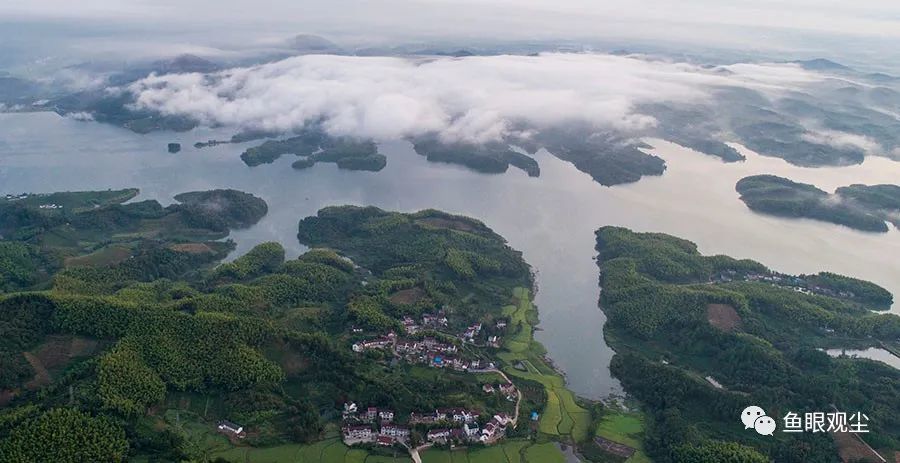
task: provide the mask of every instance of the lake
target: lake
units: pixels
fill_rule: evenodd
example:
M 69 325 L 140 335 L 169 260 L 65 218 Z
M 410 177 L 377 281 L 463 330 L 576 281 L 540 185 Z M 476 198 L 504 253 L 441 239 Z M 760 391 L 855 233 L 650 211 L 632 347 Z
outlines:
M 137 187 L 142 191 L 138 199 L 156 199 L 167 205 L 178 192 L 230 187 L 258 195 L 269 203 L 270 213 L 253 228 L 232 232 L 239 255 L 260 241 L 281 241 L 292 256 L 304 251 L 296 238 L 298 220 L 326 206 L 344 204 L 373 205 L 390 210 L 409 211 L 431 208 L 476 217 L 508 239 L 511 246 L 522 251 L 535 270 L 541 321 L 537 335 L 556 365 L 566 373 L 571 389 L 581 396 L 597 399 L 621 392 L 619 384 L 607 371 L 612 352 L 602 341 L 603 314 L 597 307 L 599 292 L 593 232 L 602 225 L 619 225 L 642 231 L 666 232 L 697 242 L 701 251 L 755 259 L 781 272 L 809 273 L 827 270 L 873 281 L 900 295 L 900 231 L 874 235 L 820 222 L 774 218 L 751 212 L 739 201 L 733 185 L 747 174 L 770 173 L 817 184 L 827 190 L 850 183 L 900 183 L 900 163 L 873 157 L 858 167 L 809 169 L 794 167 L 778 159 L 762 157 L 739 147 L 749 160 L 732 165 L 661 140 L 651 140 L 652 152 L 666 159 L 670 168 L 662 177 L 650 177 L 633 184 L 609 188 L 601 186 L 569 164 L 543 151 L 535 155 L 542 171 L 540 178 L 531 178 L 514 168 L 502 175 L 480 174 L 458 166 L 428 162 L 403 141 L 381 143 L 380 149 L 388 158 L 388 166 L 379 173 L 342 171 L 330 163 L 299 171 L 290 168 L 293 156 L 286 156 L 272 164 L 249 168 L 238 157 L 249 144 L 223 145 L 197 150 L 191 145 L 211 138 L 228 139 L 232 132 L 202 128 L 188 133 L 155 133 L 141 136 L 112 126 L 66 119 L 50 113 L 0 114 L 0 194 Z M 183 151 L 172 155 L 165 150 L 168 142 L 181 142 Z
M 843 356 L 863 358 L 879 361 L 900 370 L 900 358 L 889 351 L 879 348 L 871 347 L 863 350 L 845 349 L 830 349 L 826 350 L 827 354 L 833 357 Z

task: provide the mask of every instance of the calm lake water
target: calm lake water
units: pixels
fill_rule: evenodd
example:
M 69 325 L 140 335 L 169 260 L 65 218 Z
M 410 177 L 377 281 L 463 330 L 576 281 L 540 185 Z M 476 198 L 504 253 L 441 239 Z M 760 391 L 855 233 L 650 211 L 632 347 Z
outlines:
M 602 225 L 619 225 L 642 231 L 666 232 L 697 242 L 702 252 L 756 259 L 781 272 L 809 273 L 827 270 L 871 280 L 900 295 L 900 231 L 874 235 L 820 222 L 772 218 L 753 213 L 740 202 L 733 186 L 743 176 L 769 172 L 829 189 L 852 183 L 900 183 L 900 163 L 873 157 L 859 167 L 810 169 L 794 167 L 778 159 L 761 157 L 742 149 L 749 161 L 726 165 L 716 159 L 655 139 L 651 151 L 667 160 L 669 168 L 663 177 L 646 178 L 635 184 L 610 188 L 599 185 L 567 163 L 541 151 L 536 157 L 542 168 L 541 178 L 530 178 L 516 168 L 503 175 L 484 175 L 456 166 L 426 162 L 405 142 L 381 143 L 380 150 L 388 156 L 388 166 L 379 173 L 341 171 L 329 163 L 298 172 L 290 167 L 292 155 L 271 164 L 249 169 L 238 158 L 247 144 L 194 149 L 192 143 L 210 138 L 228 138 L 232 133 L 205 129 L 180 134 L 162 133 L 139 135 L 103 124 L 79 122 L 47 113 L 28 114 L 0 114 L 0 193 L 140 187 L 142 199 L 156 199 L 167 205 L 179 192 L 217 188 L 233 188 L 257 194 L 268 202 L 271 211 L 257 226 L 231 234 L 241 254 L 260 241 L 280 241 L 294 256 L 304 249 L 296 240 L 297 221 L 328 205 L 361 204 L 402 211 L 435 208 L 479 218 L 508 240 L 536 270 L 541 323 L 537 338 L 546 346 L 553 361 L 567 374 L 570 387 L 579 395 L 595 399 L 621 392 L 618 382 L 609 376 L 608 365 L 613 352 L 602 342 L 603 315 L 597 307 L 599 292 L 593 232 Z M 183 150 L 177 154 L 166 153 L 167 142 L 182 142 Z
M 900 358 L 885 349 L 872 347 L 862 350 L 838 349 L 830 349 L 826 350 L 827 354 L 834 357 L 840 356 L 857 357 L 880 361 L 897 369 L 900 369 Z

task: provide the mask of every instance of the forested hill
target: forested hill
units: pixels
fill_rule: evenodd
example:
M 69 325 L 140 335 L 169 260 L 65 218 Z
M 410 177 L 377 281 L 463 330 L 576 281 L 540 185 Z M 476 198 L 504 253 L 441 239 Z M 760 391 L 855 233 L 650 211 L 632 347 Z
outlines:
M 234 452 L 244 449 L 296 445 L 333 438 L 343 403 L 350 401 L 393 410 L 404 424 L 410 413 L 455 406 L 478 411 L 489 419 L 496 413 L 514 414 L 515 404 L 501 395 L 485 394 L 479 381 L 498 381 L 494 376 L 440 370 L 390 356 L 390 349 L 356 353 L 350 346 L 394 331 L 419 340 L 425 335 L 470 362 L 495 362 L 485 341 L 496 320 L 505 319 L 516 287 L 526 294 L 532 278 L 521 255 L 481 222 L 436 211 L 402 214 L 357 207 L 329 208 L 301 222 L 301 236 L 306 243 L 340 250 L 315 248 L 290 261 L 279 243 L 262 243 L 230 263 L 215 265 L 230 247 L 214 248 L 210 241 L 182 241 L 193 234 L 216 235 L 206 225 L 249 223 L 260 210 L 254 198 L 235 193 L 209 192 L 178 196 L 182 203 L 160 210 L 142 203 L 91 206 L 88 212 L 112 208 L 128 220 L 109 227 L 74 228 L 51 221 L 15 244 L 42 250 L 54 243 L 49 232 L 63 231 L 93 238 L 97 251 L 68 244 L 59 248 L 69 254 L 39 291 L 6 292 L 0 300 L 0 461 L 180 461 L 241 460 Z M 237 421 L 249 431 L 240 442 L 216 431 L 220 420 Z M 427 316 L 446 319 L 414 335 L 404 322 Z M 462 343 L 456 335 L 475 323 L 484 325 L 481 336 Z M 97 253 L 113 243 L 132 253 L 123 259 Z M 153 238 L 125 240 L 123 230 L 154 230 Z M 540 410 L 543 389 L 538 386 L 525 402 Z M 229 211 L 225 217 L 209 216 L 211 211 Z M 521 426 L 525 433 L 531 424 L 522 419 Z M 161 230 L 157 224 L 180 224 Z
M 606 227 L 597 230 L 602 308 L 608 318 L 604 336 L 616 352 L 610 368 L 628 393 L 644 404 L 649 421 L 644 448 L 659 462 L 729 461 L 839 462 L 836 440 L 826 433 L 782 433 L 783 417 L 789 410 L 798 413 L 838 410 L 865 413 L 870 419 L 866 442 L 889 455 L 900 445 L 900 371 L 882 363 L 863 359 L 829 357 L 821 348 L 887 346 L 896 350 L 900 331 L 900 316 L 874 313 L 865 294 L 877 294 L 876 299 L 884 298 L 883 290 L 871 283 L 826 273 L 813 276 L 790 276 L 771 272 L 759 263 L 722 256 L 702 256 L 693 243 L 665 234 L 637 233 L 622 228 Z M 756 404 L 777 418 L 779 429 L 772 438 L 744 429 L 739 418 L 743 408 Z
M 298 236 L 301 242 L 313 246 L 335 247 L 379 274 L 405 266 L 414 266 L 418 273 L 433 276 L 448 274 L 454 279 L 478 280 L 507 279 L 521 286 L 530 286 L 530 272 L 519 252 L 508 247 L 504 239 L 479 221 L 434 210 L 427 210 L 412 214 L 388 212 L 372 207 L 341 206 L 322 209 L 317 215 L 300 221 Z M 416 273 L 405 268 L 406 273 Z
M 749 208 L 757 212 L 786 217 L 814 219 L 833 223 L 864 231 L 879 232 L 888 232 L 887 221 L 900 227 L 900 187 L 893 185 L 854 185 L 838 188 L 834 194 L 830 194 L 812 185 L 794 182 L 788 179 L 771 175 L 757 175 L 741 179 L 736 185 L 736 189 Z
M 97 272 L 96 268 L 111 264 L 120 264 L 120 271 L 142 278 L 174 277 L 201 261 L 210 262 L 221 258 L 233 247 L 230 243 L 217 241 L 227 236 L 231 229 L 247 227 L 256 223 L 268 212 L 266 202 L 252 195 L 234 190 L 216 190 L 183 193 L 175 197 L 177 203 L 164 207 L 154 200 L 127 202 L 138 195 L 138 189 L 29 194 L 0 198 L 0 291 L 45 288 L 53 275 L 60 271 L 67 276 L 87 272 Z

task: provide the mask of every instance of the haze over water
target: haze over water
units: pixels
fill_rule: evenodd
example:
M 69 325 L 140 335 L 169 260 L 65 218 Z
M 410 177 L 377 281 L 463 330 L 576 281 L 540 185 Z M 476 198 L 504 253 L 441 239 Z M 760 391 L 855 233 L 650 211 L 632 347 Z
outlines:
M 637 183 L 609 188 L 595 183 L 588 175 L 543 151 L 536 156 L 542 171 L 540 178 L 530 178 L 515 168 L 502 175 L 485 175 L 455 166 L 427 162 L 405 142 L 382 143 L 380 149 L 388 158 L 388 166 L 379 173 L 342 171 L 327 163 L 300 172 L 290 168 L 293 156 L 285 156 L 274 164 L 248 168 L 238 156 L 250 144 L 222 145 L 196 151 L 192 143 L 212 138 L 227 139 L 232 133 L 202 128 L 188 133 L 157 133 L 141 136 L 115 127 L 66 119 L 49 113 L 0 114 L 0 194 L 136 187 L 142 190 L 138 199 L 157 199 L 167 205 L 178 192 L 229 187 L 258 195 L 269 203 L 269 214 L 253 228 L 232 233 L 239 255 L 261 241 L 280 241 L 292 256 L 304 250 L 296 238 L 298 220 L 326 206 L 345 204 L 373 205 L 386 209 L 408 211 L 433 208 L 476 217 L 508 239 L 511 246 L 522 251 L 536 272 L 541 323 L 537 337 L 548 349 L 550 358 L 566 373 L 571 388 L 580 395 L 597 399 L 621 391 L 617 382 L 607 372 L 612 352 L 602 341 L 603 314 L 597 307 L 599 292 L 593 232 L 602 225 L 618 225 L 641 231 L 665 232 L 694 241 L 705 254 L 720 253 L 757 260 L 776 270 L 791 273 L 810 273 L 826 270 L 874 281 L 900 296 L 900 232 L 893 228 L 886 234 L 865 233 L 817 221 L 774 218 L 751 212 L 739 200 L 733 186 L 742 176 L 770 173 L 813 184 L 828 191 L 854 183 L 900 183 L 900 163 L 881 158 L 869 158 L 860 167 L 811 169 L 792 166 L 779 159 L 762 157 L 741 148 L 748 161 L 727 165 L 714 158 L 656 139 L 650 152 L 667 159 L 668 171 L 661 177 L 646 177 Z M 178 154 L 166 153 L 166 143 L 180 141 L 184 149 Z

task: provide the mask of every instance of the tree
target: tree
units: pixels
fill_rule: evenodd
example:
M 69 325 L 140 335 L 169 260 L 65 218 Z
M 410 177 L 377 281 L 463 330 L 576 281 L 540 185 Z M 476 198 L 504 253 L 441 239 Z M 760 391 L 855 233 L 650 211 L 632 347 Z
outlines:
M 148 405 L 163 400 L 165 393 L 165 386 L 159 375 L 152 369 L 146 365 L 137 353 L 126 345 L 121 344 L 112 351 L 100 359 L 98 373 L 99 395 L 105 407 L 126 415 L 136 415 L 144 412 Z
M 733 442 L 710 441 L 697 445 L 690 444 L 679 447 L 673 452 L 673 461 L 677 463 L 704 463 L 708 462 L 731 463 L 768 463 L 769 459 L 752 448 Z
M 11 432 L 9 436 L 0 443 L 0 461 L 25 463 L 30 462 L 51 461 L 59 463 L 100 462 L 118 462 L 123 460 L 128 449 L 128 445 L 124 429 L 109 418 L 104 416 L 95 417 L 75 409 L 60 408 L 51 410 L 37 418 L 30 420 Z

